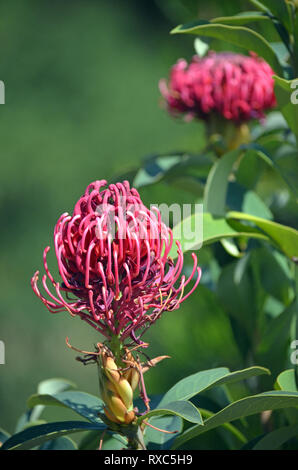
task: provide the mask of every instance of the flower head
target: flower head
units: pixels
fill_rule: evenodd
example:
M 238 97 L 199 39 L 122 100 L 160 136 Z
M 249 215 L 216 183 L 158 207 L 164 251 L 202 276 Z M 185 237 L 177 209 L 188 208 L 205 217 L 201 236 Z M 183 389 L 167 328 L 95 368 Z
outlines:
M 169 255 L 173 242 L 172 231 L 162 222 L 160 213 L 157 208 L 148 209 L 143 203 L 136 189 L 130 187 L 128 182 L 107 185 L 105 179 L 91 183 L 76 204 L 72 215 L 65 213 L 61 215 L 54 229 L 54 243 L 61 283 L 55 281 L 48 268 L 47 261 L 48 246 L 44 251 L 44 266 L 46 274 L 41 279 L 47 298 L 40 291 L 38 285 L 38 270 L 34 275 L 31 282 L 35 293 L 52 313 L 67 311 L 72 315 L 80 317 L 109 339 L 116 335 L 122 341 L 130 337 L 135 343 L 142 344 L 140 337 L 148 327 L 158 319 L 164 310 L 176 310 L 198 285 L 200 278 L 200 270 L 197 266 L 197 258 L 193 253 L 194 267 L 188 280 L 181 274 L 183 266 L 183 255 L 180 243 L 176 241 L 178 254 L 176 264 Z M 197 278 L 189 292 L 185 294 L 185 288 L 197 272 Z M 52 291 L 48 285 L 48 280 L 52 285 Z
M 172 67 L 168 85 L 164 79 L 160 81 L 160 89 L 163 96 L 166 100 L 169 112 L 174 115 L 184 114 L 188 118 L 208 119 L 211 113 L 221 114 L 225 119 L 239 123 L 254 119 L 260 119 L 264 117 L 264 111 L 275 106 L 276 102 L 274 91 L 274 81 L 272 77 L 274 73 L 270 66 L 262 59 L 252 53 L 248 56 L 228 52 L 216 53 L 211 51 L 203 58 L 194 55 L 190 65 L 182 58 Z

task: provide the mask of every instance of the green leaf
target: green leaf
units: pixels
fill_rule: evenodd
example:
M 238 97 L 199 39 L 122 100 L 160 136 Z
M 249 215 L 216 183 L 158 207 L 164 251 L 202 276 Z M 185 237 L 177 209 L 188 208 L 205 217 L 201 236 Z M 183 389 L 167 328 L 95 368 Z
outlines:
M 38 385 L 38 386 L 37 390 L 38 394 L 50 394 L 59 393 L 76 388 L 76 386 L 73 382 L 68 380 L 64 378 L 53 378 L 42 381 Z
M 111 436 L 106 436 L 103 442 L 102 449 L 103 451 L 108 450 L 122 450 L 127 449 L 127 440 L 122 436 L 118 434 L 114 434 Z
M 258 249 L 256 261 L 260 275 L 260 279 L 262 286 L 265 290 L 265 291 L 285 305 L 288 305 L 293 296 L 292 287 L 291 272 L 288 259 L 277 250 L 273 250 L 267 246 L 265 246 Z
M 247 438 L 234 426 L 229 423 L 225 423 L 221 426 L 224 428 L 232 434 L 242 443 L 247 443 Z M 205 409 L 199 408 L 200 411 L 205 420 L 205 418 L 209 418 L 215 415 L 215 413 L 211 412 L 210 411 Z
M 275 450 L 281 447 L 287 441 L 298 436 L 298 425 L 296 424 L 291 426 L 285 426 L 279 429 L 277 429 L 269 433 L 259 440 L 252 450 Z
M 102 410 L 103 402 L 97 397 L 84 392 L 74 391 L 69 391 L 51 395 L 48 394 L 40 395 L 37 394 L 30 397 L 27 404 L 29 408 L 31 408 L 37 405 L 50 406 L 60 406 L 70 408 L 78 414 L 84 417 L 90 421 L 94 423 L 101 423 L 101 420 L 98 416 L 98 412 Z
M 107 426 L 103 424 L 95 424 L 82 421 L 65 421 L 63 422 L 54 422 L 31 427 L 12 436 L 3 444 L 2 449 L 5 450 L 24 450 L 33 448 L 42 444 L 49 440 L 58 438 L 58 437 L 69 434 L 89 430 L 94 430 L 103 431 Z
M 209 174 L 205 188 L 204 199 L 204 203 L 205 211 L 217 216 L 223 216 L 225 213 L 226 197 L 229 180 L 227 180 L 232 170 L 232 168 L 242 151 L 238 149 L 225 154 L 214 164 Z
M 3 444 L 10 436 L 10 434 L 6 431 L 4 429 L 0 428 L 0 448 L 1 448 Z
M 268 359 L 272 358 L 273 355 L 272 352 L 274 348 L 280 356 L 284 345 L 286 347 L 288 342 L 291 323 L 293 317 L 296 312 L 296 305 L 294 301 L 293 303 L 286 308 L 281 314 L 269 321 L 266 328 L 262 335 L 262 337 L 257 349 L 257 355 L 268 355 Z
M 294 59 L 294 76 L 296 76 L 297 78 L 298 72 L 298 16 L 297 11 L 296 9 L 296 13 L 293 26 L 294 47 L 294 55 L 293 53 Z
M 285 0 L 260 0 L 262 1 L 258 2 L 260 4 L 260 8 L 263 12 L 264 11 L 264 7 L 276 17 L 282 23 L 289 29 L 290 29 L 291 20 L 290 18 L 288 9 Z M 250 2 L 257 6 L 257 4 L 254 0 Z
M 230 372 L 226 367 L 212 369 L 198 372 L 198 373 L 191 375 L 181 380 L 170 389 L 164 396 L 158 406 L 159 408 L 164 407 L 166 403 L 179 400 L 187 400 L 204 391 L 206 391 L 211 388 L 217 386 L 229 384 L 250 378 L 251 377 L 266 374 L 270 374 L 269 370 L 262 367 L 252 367 L 234 372 Z
M 102 438 L 102 434 L 97 431 L 90 431 L 85 433 L 79 445 L 79 450 L 98 450 L 101 438 Z M 118 434 L 114 434 L 111 436 L 105 434 L 102 450 L 121 450 L 127 446 L 127 440 L 122 436 Z
M 234 241 L 233 239 L 225 238 L 221 240 L 220 241 L 220 242 L 223 247 L 228 254 L 236 258 L 241 258 L 243 255 L 242 251 L 241 253 L 237 245 Z
M 148 426 L 145 427 L 144 435 L 144 439 L 147 449 L 153 450 L 154 449 L 170 449 L 173 442 L 175 438 L 175 435 L 182 432 L 183 422 L 181 418 L 175 415 L 164 416 L 154 417 L 150 419 L 150 424 L 158 428 L 163 430 L 168 431 L 168 433 L 164 433 L 152 428 Z
M 62 437 L 45 442 L 41 447 L 40 445 L 39 450 L 77 450 L 77 446 L 75 442 L 71 439 L 70 438 L 65 436 L 60 436 Z
M 246 11 L 232 16 L 220 17 L 215 18 L 210 21 L 210 23 L 223 24 L 235 26 L 235 25 L 240 26 L 253 22 L 264 21 L 270 21 L 270 20 L 269 16 L 263 13 L 259 13 L 258 11 Z
M 38 394 L 51 394 L 63 392 L 69 390 L 76 388 L 76 385 L 72 382 L 66 379 L 62 378 L 53 378 L 42 381 L 38 385 L 37 390 Z M 27 424 L 38 420 L 44 409 L 44 406 L 38 405 L 31 409 L 26 411 L 20 418 L 17 423 L 16 427 L 15 432 L 19 432 L 26 427 Z
M 173 228 L 173 234 L 174 240 L 179 240 L 181 244 L 183 252 L 199 249 L 203 243 L 205 245 L 210 244 L 225 238 L 240 237 L 244 237 L 255 238 L 265 240 L 270 240 L 267 236 L 257 229 L 246 225 L 233 223 L 232 226 L 227 219 L 221 217 L 217 218 L 209 213 L 204 213 L 202 218 L 200 214 L 196 213 L 184 219 Z M 191 239 L 189 236 L 189 227 L 198 226 L 203 222 L 203 239 L 201 239 L 198 232 L 195 233 Z M 177 258 L 177 248 L 174 243 L 170 253 L 170 257 Z M 184 234 L 188 234 L 187 238 Z
M 258 195 L 253 191 L 247 191 L 244 196 L 242 207 L 242 211 L 249 214 L 265 218 L 266 219 L 272 219 L 273 217 L 272 213 L 270 210 Z
M 237 212 L 232 211 L 227 214 L 227 219 L 230 220 L 234 219 L 239 220 L 244 220 L 252 222 L 270 237 L 280 249 L 282 251 L 291 259 L 298 256 L 298 231 L 290 227 L 268 220 L 248 214 Z
M 295 134 L 298 139 L 298 104 L 295 104 L 298 97 L 298 86 L 294 86 L 296 82 L 298 85 L 297 79 L 293 80 L 286 80 L 278 76 L 274 75 L 275 87 L 275 93 L 280 110 L 294 134 Z
M 202 391 L 207 389 L 215 383 L 220 379 L 230 373 L 229 369 L 225 367 L 221 367 L 208 370 L 198 372 L 187 377 L 182 379 L 178 382 L 164 395 L 159 404 L 161 406 L 169 402 L 180 400 L 187 400 L 193 397 Z
M 203 421 L 201 415 L 199 411 L 191 402 L 187 401 L 180 400 L 165 404 L 164 406 L 159 405 L 158 407 L 139 417 L 137 422 L 141 424 L 144 419 L 148 419 L 154 416 L 175 415 L 180 417 L 190 422 L 200 424 L 198 425 L 203 425 Z
M 238 149 L 224 154 L 213 166 L 209 174 L 205 188 L 204 199 L 204 205 L 205 211 L 217 216 L 224 216 L 226 211 L 226 202 L 229 183 L 229 177 L 237 160 L 241 157 L 242 149 Z M 251 214 L 268 218 L 272 218 L 272 213 L 258 195 L 252 191 L 247 191 L 244 196 L 242 210 Z M 253 154 L 262 159 L 273 168 L 274 164 L 270 158 L 262 152 L 255 149 L 249 149 L 243 157 L 242 162 Z
M 215 38 L 230 43 L 243 48 L 249 51 L 253 51 L 266 60 L 277 74 L 282 76 L 283 72 L 282 68 L 276 56 L 274 51 L 268 42 L 258 33 L 244 26 L 232 26 L 220 24 L 212 24 L 200 21 L 199 21 L 194 24 L 188 25 L 180 25 L 171 31 L 172 34 L 181 33 L 200 35 Z
M 238 263 L 231 263 L 224 267 L 223 268 L 217 284 L 217 293 L 220 301 L 226 312 L 237 320 L 246 329 L 248 336 L 253 329 L 257 310 L 256 301 L 254 294 L 254 286 L 250 274 L 246 268 L 247 264 L 244 260 L 242 264 L 240 261 L 240 268 Z M 240 277 L 239 274 L 239 269 L 244 268 Z M 241 335 L 241 341 L 243 341 L 243 335 Z M 246 302 L 249 297 L 250 302 Z
M 279 374 L 276 380 L 275 387 L 276 388 L 280 390 L 287 391 L 295 392 L 298 391 L 295 378 L 295 369 L 289 369 L 284 371 Z
M 278 151 L 276 154 L 276 167 L 282 177 L 288 186 L 297 203 L 298 201 L 298 190 L 297 186 L 298 174 L 298 168 L 297 149 L 295 148 L 291 149 L 291 148 L 284 145 L 284 146 L 279 147 Z
M 265 6 L 263 1 L 257 0 L 249 0 L 250 2 L 251 3 L 261 11 L 264 12 L 268 12 L 268 8 Z
M 151 158 L 146 161 L 143 168 L 140 169 L 136 175 L 133 184 L 136 187 L 140 187 L 155 183 L 161 180 L 164 176 L 166 172 L 176 165 L 181 161 L 181 158 L 178 154 L 173 156 L 163 156 Z
M 177 180 L 177 178 L 186 177 L 201 179 L 205 180 L 209 171 L 211 164 L 210 158 L 206 155 L 191 155 L 183 153 L 175 155 L 159 155 L 148 158 L 145 160 L 141 168 L 137 172 L 133 181 L 133 185 L 138 188 L 158 183 L 162 181 L 172 182 Z
M 271 391 L 256 395 L 244 398 L 229 405 L 205 421 L 203 426 L 194 426 L 185 431 L 184 433 L 175 439 L 173 449 L 179 448 L 186 442 L 194 438 L 203 433 L 229 422 L 231 422 L 244 417 L 263 412 L 262 411 L 288 408 L 298 406 L 298 393 L 278 391 Z
M 268 151 L 261 145 L 255 142 L 252 142 L 244 147 L 248 150 L 245 155 L 240 164 L 240 176 L 241 174 L 241 166 L 247 167 L 253 163 L 252 159 L 259 158 L 275 171 L 283 180 L 291 191 L 297 200 L 297 193 L 295 175 L 295 171 L 293 175 L 293 169 L 295 164 L 293 157 L 293 164 L 291 166 L 291 170 L 287 173 L 280 163 L 281 159 L 279 158 L 276 162 L 272 157 Z M 278 146 L 280 150 L 282 149 L 281 145 L 284 141 L 284 137 L 280 137 L 280 139 L 278 142 Z M 236 177 L 239 178 L 239 170 Z M 287 123 L 285 122 L 286 130 L 287 128 Z M 298 155 L 295 152 L 295 157 Z M 280 117 L 282 115 L 279 113 Z
M 34 426 L 38 426 L 42 424 L 46 424 L 47 422 L 47 421 L 43 419 L 38 419 L 40 420 L 31 421 L 26 424 L 23 429 L 24 430 Z

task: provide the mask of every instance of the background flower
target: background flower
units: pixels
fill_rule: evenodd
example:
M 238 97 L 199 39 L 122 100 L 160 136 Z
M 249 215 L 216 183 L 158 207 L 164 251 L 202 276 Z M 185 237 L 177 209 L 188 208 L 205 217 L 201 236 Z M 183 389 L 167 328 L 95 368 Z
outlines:
M 211 113 L 218 113 L 228 120 L 232 120 L 237 123 L 245 122 L 251 119 L 260 119 L 264 117 L 264 111 L 274 107 L 276 103 L 274 92 L 274 81 L 272 77 L 274 73 L 270 66 L 262 59 L 252 52 L 250 56 L 227 52 L 216 53 L 211 51 L 203 59 L 195 55 L 189 65 L 186 60 L 181 59 L 172 67 L 168 84 L 163 78 L 160 82 L 160 90 L 166 101 L 169 112 L 174 115 L 184 114 L 187 119 L 195 118 L 202 119 L 208 119 Z

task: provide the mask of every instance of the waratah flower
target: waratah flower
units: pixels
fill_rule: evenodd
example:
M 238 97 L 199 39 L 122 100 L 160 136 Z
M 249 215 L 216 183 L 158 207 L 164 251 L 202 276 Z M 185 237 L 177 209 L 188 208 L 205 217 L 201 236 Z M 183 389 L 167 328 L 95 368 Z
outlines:
M 136 189 L 130 187 L 128 182 L 107 185 L 105 180 L 92 182 L 76 204 L 72 215 L 65 213 L 61 215 L 54 229 L 54 243 L 61 283 L 54 280 L 48 268 L 47 256 L 50 246 L 44 249 L 44 262 L 45 274 L 41 279 L 47 298 L 40 291 L 38 285 L 38 270 L 34 275 L 31 282 L 35 293 L 52 313 L 67 311 L 73 316 L 78 316 L 110 340 L 116 334 L 122 342 L 128 337 L 139 344 L 143 344 L 140 337 L 148 327 L 158 319 L 165 310 L 175 310 L 196 288 L 200 279 L 200 269 L 197 265 L 197 257 L 193 254 L 193 269 L 188 279 L 181 275 L 183 267 L 183 255 L 180 243 L 177 241 L 177 259 L 176 263 L 169 255 L 173 242 L 172 231 L 162 222 L 160 211 L 156 208 L 148 209 L 143 203 Z M 197 273 L 197 277 L 192 288 L 185 294 L 185 289 Z M 52 285 L 52 291 L 48 285 L 48 280 Z
M 204 58 L 194 56 L 189 66 L 185 60 L 181 59 L 172 67 L 168 85 L 163 78 L 160 82 L 160 90 L 167 103 L 168 110 L 171 114 L 176 116 L 182 113 L 188 118 L 197 118 L 207 120 L 211 113 L 222 115 L 225 119 L 240 123 L 253 119 L 260 119 L 264 117 L 264 111 L 275 106 L 276 102 L 274 91 L 274 81 L 272 77 L 274 73 L 270 66 L 262 59 L 252 53 L 248 56 L 226 52 L 221 53 L 209 52 Z

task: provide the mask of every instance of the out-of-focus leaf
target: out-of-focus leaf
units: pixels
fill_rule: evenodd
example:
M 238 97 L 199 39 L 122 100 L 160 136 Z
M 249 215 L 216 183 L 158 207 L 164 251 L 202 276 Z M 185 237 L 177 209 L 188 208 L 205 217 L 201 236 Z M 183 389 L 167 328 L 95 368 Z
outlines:
M 295 378 L 295 370 L 293 369 L 289 369 L 284 371 L 279 374 L 276 380 L 275 387 L 280 390 L 295 392 L 298 391 Z
M 291 190 L 295 198 L 296 202 L 298 201 L 298 190 L 297 186 L 298 174 L 298 151 L 296 148 L 294 149 L 284 146 L 278 148 L 277 152 L 275 154 L 275 163 L 276 167 L 287 184 Z
M 72 382 L 66 379 L 62 378 L 52 378 L 43 381 L 38 384 L 38 386 L 37 390 L 38 394 L 51 394 L 60 393 L 69 390 L 75 389 L 76 385 Z
M 295 65 L 294 76 L 296 76 L 297 78 L 298 72 L 298 15 L 296 10 L 296 15 L 295 15 L 293 28 L 294 46 L 294 54 Z
M 203 421 L 200 413 L 196 407 L 192 403 L 188 401 L 179 400 L 162 405 L 161 404 L 156 408 L 143 415 L 138 418 L 138 423 L 142 423 L 144 419 L 148 419 L 155 416 L 174 415 L 178 416 L 187 421 L 201 425 L 203 425 Z
M 171 31 L 172 34 L 181 33 L 200 35 L 215 38 L 230 43 L 243 48 L 249 51 L 253 51 L 266 60 L 277 74 L 282 76 L 283 72 L 282 68 L 273 50 L 268 42 L 258 33 L 244 26 L 234 26 L 219 24 L 214 24 L 206 23 L 206 21 L 198 21 L 191 24 L 180 25 Z
M 290 227 L 271 221 L 258 217 L 248 214 L 237 212 L 232 211 L 227 214 L 227 219 L 230 220 L 234 219 L 237 220 L 244 220 L 252 222 L 270 237 L 275 243 L 290 259 L 294 258 L 298 256 L 298 231 Z
M 10 436 L 10 434 L 6 431 L 4 429 L 0 428 L 0 448 L 1 448 L 3 444 Z
M 287 124 L 282 114 L 278 111 L 271 111 L 266 117 L 266 119 L 262 125 L 258 124 L 251 130 L 251 134 L 254 141 L 258 139 L 262 136 L 274 134 L 278 132 L 285 132 L 287 128 Z
M 296 310 L 295 302 L 293 303 L 285 309 L 279 316 L 268 321 L 264 332 L 262 332 L 260 342 L 257 347 L 256 354 L 257 359 L 265 364 L 272 363 L 272 370 L 275 374 L 286 363 L 288 356 L 288 346 L 291 323 Z
M 185 431 L 185 432 L 175 439 L 174 445 L 172 447 L 173 449 L 177 449 L 186 442 L 205 432 L 218 427 L 225 423 L 234 421 L 240 418 L 263 412 L 261 411 L 290 408 L 298 406 L 298 392 L 271 391 L 260 394 L 244 398 L 229 405 L 205 421 L 203 426 L 194 426 Z
M 28 400 L 27 406 L 31 408 L 37 405 L 50 406 L 60 406 L 69 408 L 90 421 L 94 423 L 102 423 L 97 413 L 102 410 L 103 406 L 103 402 L 97 397 L 84 392 L 74 391 L 69 391 L 51 395 L 49 394 L 37 395 L 32 395 Z
M 291 26 L 291 21 L 288 8 L 287 9 L 286 1 L 284 0 L 262 0 L 257 2 L 253 0 L 250 0 L 253 5 L 258 6 L 257 3 L 259 3 L 261 11 L 264 11 L 264 7 L 276 17 L 282 23 L 290 30 Z
M 251 275 L 246 268 L 241 277 L 238 280 L 236 275 L 237 263 L 231 263 L 223 268 L 217 284 L 217 291 L 218 297 L 226 312 L 231 316 L 235 318 L 240 325 L 244 326 L 248 334 L 253 330 L 256 320 L 257 309 L 256 300 L 254 293 L 254 287 Z M 249 297 L 250 302 L 246 302 Z
M 270 20 L 269 16 L 263 13 L 261 13 L 257 11 L 246 11 L 233 15 L 234 16 L 218 17 L 211 20 L 210 19 L 210 23 L 221 24 L 231 25 L 231 26 L 235 25 L 240 26 L 248 24 L 252 22 L 255 23 L 255 22 L 264 21 L 270 21 Z
M 261 11 L 266 12 L 268 11 L 268 8 L 267 8 L 262 0 L 249 0 L 250 2 L 251 3 L 257 8 Z
M 228 188 L 227 201 L 227 205 L 230 210 L 239 211 L 262 217 L 268 219 L 274 218 L 271 211 L 257 193 L 244 187 L 237 182 L 231 182 Z M 246 157 L 242 160 L 245 161 Z
M 40 446 L 38 450 L 55 450 L 53 451 L 60 450 L 77 450 L 77 446 L 75 442 L 71 439 L 70 438 L 65 436 L 61 436 L 61 437 L 45 442 L 42 446 Z
M 44 424 L 48 423 L 47 422 L 46 420 L 40 419 L 39 420 L 31 421 L 27 423 L 23 429 L 24 430 L 28 429 L 29 428 L 34 426 L 38 426 Z
M 221 243 L 223 247 L 230 256 L 232 256 L 236 258 L 241 258 L 243 255 L 244 254 L 240 252 L 238 247 L 236 244 L 233 239 L 223 238 L 225 239 L 220 240 Z
M 298 424 L 290 426 L 285 426 L 279 429 L 274 430 L 267 434 L 259 440 L 253 448 L 253 450 L 275 450 L 281 447 L 285 443 L 291 439 L 296 437 L 297 439 L 298 433 Z
M 245 146 L 247 150 L 245 156 L 242 160 L 240 164 L 240 169 L 246 162 L 246 169 L 248 165 L 252 158 L 258 158 L 264 162 L 276 172 L 283 180 L 294 195 L 297 199 L 297 190 L 296 185 L 292 182 L 292 178 L 284 171 L 282 167 L 263 145 L 261 145 L 255 142 L 253 142 Z M 281 148 L 280 143 L 279 141 L 278 145 L 279 151 Z M 284 137 L 282 141 L 284 141 Z
M 225 154 L 214 164 L 208 176 L 207 182 L 205 187 L 204 202 L 205 211 L 217 216 L 222 216 L 225 214 L 226 196 L 228 185 L 228 178 L 232 170 L 232 168 L 242 151 L 238 149 L 233 151 L 232 151 Z
M 69 390 L 75 389 L 76 385 L 72 382 L 64 378 L 51 378 L 40 382 L 38 385 L 37 390 L 38 394 L 53 394 L 63 392 Z M 40 416 L 44 409 L 44 405 L 37 405 L 24 413 L 20 418 L 17 423 L 16 427 L 15 432 L 19 432 L 26 427 L 28 423 L 38 420 Z
M 286 80 L 278 76 L 274 76 L 275 84 L 275 92 L 277 100 L 279 107 L 289 126 L 298 140 L 298 105 L 294 103 L 298 101 L 298 80 Z
M 55 439 L 61 436 L 77 432 L 88 430 L 104 430 L 107 426 L 103 424 L 95 424 L 82 421 L 65 421 L 63 422 L 54 422 L 31 427 L 12 436 L 3 444 L 2 449 L 5 450 L 26 450 L 44 444 L 47 440 Z
M 289 369 L 284 371 L 279 374 L 274 385 L 274 389 L 292 392 L 298 392 L 298 389 L 296 381 L 295 373 L 295 369 Z M 298 419 L 298 408 L 294 408 L 296 409 L 286 410 L 284 412 L 290 425 L 297 425 Z
M 150 157 L 145 160 L 142 166 L 136 174 L 132 185 L 139 188 L 157 183 L 161 181 L 165 181 L 170 182 L 185 177 L 201 179 L 205 181 L 211 165 L 211 161 L 207 155 L 191 155 L 182 153 L 175 155 L 159 155 Z
M 257 261 L 260 279 L 262 286 L 265 290 L 265 291 L 285 305 L 288 305 L 292 295 L 292 284 L 290 268 L 288 259 L 276 250 L 269 249 L 268 245 L 258 249 L 257 254 Z
M 160 181 L 164 176 L 167 171 L 181 161 L 181 157 L 177 155 L 175 156 L 164 156 L 153 158 L 148 160 L 143 167 L 139 170 L 134 179 L 133 184 L 137 188 Z
M 249 214 L 257 216 L 262 217 L 269 220 L 273 218 L 272 212 L 270 210 L 258 195 L 253 191 L 247 191 L 244 196 L 243 204 L 242 207 L 242 211 Z

